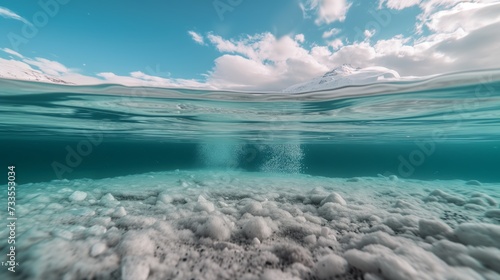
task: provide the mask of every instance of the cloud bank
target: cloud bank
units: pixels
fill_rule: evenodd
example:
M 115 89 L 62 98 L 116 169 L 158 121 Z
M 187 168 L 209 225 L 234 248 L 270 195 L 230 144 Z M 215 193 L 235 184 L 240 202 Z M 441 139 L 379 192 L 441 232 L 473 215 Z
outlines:
M 164 78 L 152 71 L 134 71 L 125 76 L 107 72 L 97 73 L 93 76 L 87 76 L 80 74 L 78 69 L 69 68 L 56 61 L 52 61 L 44 58 L 29 58 L 9 49 L 1 49 L 9 58 L 0 61 L 4 65 L 29 69 L 78 84 L 105 83 L 116 83 L 130 85 L 241 90 L 281 90 L 291 85 L 303 82 L 319 76 L 341 64 L 349 64 L 360 68 L 379 66 L 394 70 L 402 76 L 423 76 L 460 71 L 494 68 L 500 67 L 500 57 L 496 54 L 500 46 L 500 2 L 487 0 L 471 1 L 443 0 L 405 1 L 379 0 L 379 8 L 398 10 L 410 8 L 419 8 L 420 12 L 415 21 L 416 34 L 406 36 L 401 34 L 387 39 L 372 40 L 376 30 L 365 30 L 362 37 L 351 43 L 345 37 L 339 36 L 345 32 L 337 28 L 326 27 L 322 35 L 325 44 L 310 43 L 306 34 L 290 34 L 279 38 L 269 32 L 245 35 L 237 38 L 225 38 L 211 31 L 203 34 L 193 31 L 187 32 L 194 42 L 206 48 L 213 48 L 221 54 L 214 61 L 213 67 L 204 74 L 204 80 Z M 304 13 L 315 17 L 314 22 L 319 25 L 326 25 L 331 22 L 344 20 L 351 5 L 346 1 L 309 0 L 301 3 Z

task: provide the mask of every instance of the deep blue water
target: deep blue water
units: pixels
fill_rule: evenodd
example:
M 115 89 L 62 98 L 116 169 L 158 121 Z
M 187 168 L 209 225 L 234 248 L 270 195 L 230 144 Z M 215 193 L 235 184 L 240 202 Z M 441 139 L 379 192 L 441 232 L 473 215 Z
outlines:
M 341 88 L 336 90 L 296 94 L 272 93 L 200 91 L 178 89 L 134 88 L 112 85 L 88 86 L 68 86 L 6 80 L 0 80 L 0 162 L 4 165 L 16 165 L 19 183 L 78 178 L 100 178 L 162 170 L 213 168 L 224 169 L 236 169 L 259 172 L 286 172 L 337 177 L 392 175 L 407 178 L 430 179 L 461 179 L 500 182 L 500 70 L 449 75 L 416 82 L 403 82 Z

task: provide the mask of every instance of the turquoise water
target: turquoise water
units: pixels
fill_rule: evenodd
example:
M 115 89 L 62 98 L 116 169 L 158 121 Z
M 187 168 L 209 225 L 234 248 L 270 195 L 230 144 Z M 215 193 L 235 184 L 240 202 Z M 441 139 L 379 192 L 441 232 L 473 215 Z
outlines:
M 432 179 L 474 179 L 492 182 L 500 180 L 500 93 L 500 71 L 484 71 L 450 75 L 417 82 L 401 82 L 342 88 L 337 90 L 296 94 L 204 91 L 150 88 L 131 88 L 114 85 L 86 86 L 65 86 L 6 80 L 0 81 L 0 151 L 5 164 L 15 164 L 24 171 L 18 176 L 22 183 L 67 178 L 99 178 L 163 170 L 213 168 L 225 168 L 252 171 L 270 171 L 300 173 L 336 177 L 391 175 L 407 178 Z
M 0 271 L 0 279 L 277 279 L 464 279 L 500 279 L 500 169 L 500 70 L 492 70 L 440 76 L 425 80 L 348 87 L 326 91 L 299 93 L 200 91 L 180 89 L 134 88 L 115 85 L 69 86 L 0 79 L 0 168 L 9 168 L 0 179 L 0 200 L 3 206 L 15 196 L 15 211 L 0 211 L 0 220 L 11 226 L 0 226 L 0 253 L 18 264 L 6 262 Z M 15 182 L 15 193 L 6 190 Z M 6 241 L 15 239 L 14 249 Z

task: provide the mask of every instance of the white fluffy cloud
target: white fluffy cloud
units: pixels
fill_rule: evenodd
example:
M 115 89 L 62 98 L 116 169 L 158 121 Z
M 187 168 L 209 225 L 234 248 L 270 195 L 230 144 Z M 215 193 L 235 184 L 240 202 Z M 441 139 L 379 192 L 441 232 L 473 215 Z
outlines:
M 333 28 L 327 31 L 323 32 L 322 37 L 323 38 L 329 38 L 333 36 L 337 35 L 342 31 L 338 28 Z
M 377 63 L 387 65 L 405 75 L 421 75 L 489 68 L 498 68 L 500 64 L 500 57 L 495 54 L 495 49 L 500 48 L 500 33 L 497 31 L 500 23 L 500 5 L 499 1 L 479 0 L 460 1 L 456 0 L 424 0 L 417 3 L 422 11 L 418 17 L 417 30 L 422 30 L 424 26 L 430 31 L 430 35 L 413 38 L 405 38 L 398 36 L 388 40 L 382 40 L 375 43 L 371 52 L 375 54 L 369 58 L 368 62 L 372 64 Z M 385 3 L 390 7 L 390 1 L 380 1 Z M 405 7 L 399 6 L 400 10 Z
M 286 36 L 278 40 L 269 33 L 254 35 L 241 40 L 230 40 L 211 34 L 208 39 L 224 55 L 217 59 L 215 67 L 210 73 L 211 83 L 244 88 L 252 87 L 273 89 L 287 83 L 298 82 L 327 69 L 346 63 L 361 67 L 382 66 L 396 70 L 404 76 L 424 76 L 449 72 L 498 67 L 500 63 L 500 58 L 495 55 L 494 48 L 498 47 L 500 36 L 493 32 L 496 22 L 500 21 L 498 8 L 500 4 L 486 1 L 472 1 L 461 3 L 449 0 L 407 1 L 381 1 L 392 9 L 401 9 L 417 5 L 421 8 L 422 12 L 419 18 L 431 32 L 427 36 L 407 37 L 400 35 L 388 39 L 373 41 L 374 30 L 365 30 L 365 41 L 346 45 L 339 39 L 327 40 L 326 46 L 315 46 L 308 48 L 302 46 L 303 41 L 294 40 Z M 317 24 L 321 19 L 319 10 L 324 3 L 320 1 L 309 1 L 305 8 L 318 9 Z M 323 37 L 327 39 L 339 33 L 338 29 L 331 29 L 324 32 Z M 300 70 L 300 75 L 292 75 L 291 72 Z M 248 69 L 245 74 L 236 69 Z M 280 52 L 271 52 L 277 48 Z
M 328 41 L 328 45 L 332 47 L 335 50 L 337 50 L 343 46 L 344 46 L 344 44 L 341 39 L 335 39 L 333 40 L 329 42 Z
M 171 79 L 158 76 L 161 73 L 153 73 L 149 74 L 139 71 L 132 72 L 128 75 L 119 75 L 109 72 L 97 73 L 95 77 L 84 75 L 79 73 L 78 69 L 71 69 L 58 62 L 44 58 L 29 58 L 18 53 L 10 49 L 5 48 L 0 50 L 12 56 L 8 59 L 0 58 L 0 78 L 5 78 L 27 80 L 45 82 L 63 82 L 82 85 L 87 84 L 97 84 L 110 83 L 121 84 L 129 86 L 143 86 L 164 87 L 179 88 L 177 87 L 190 88 L 202 88 L 213 89 L 211 85 L 194 80 L 176 79 Z M 148 68 L 147 72 L 158 72 Z
M 315 13 L 316 17 L 315 23 L 318 25 L 327 24 L 337 21 L 343 22 L 345 19 L 348 11 L 352 4 L 348 3 L 347 0 L 304 0 L 300 5 L 305 15 L 309 14 L 311 12 Z
M 331 56 L 329 60 L 337 64 L 348 63 L 362 67 L 379 65 L 396 70 L 403 76 L 423 76 L 451 72 L 491 68 L 498 68 L 500 64 L 500 59 L 495 50 L 500 49 L 500 39 L 498 35 L 492 36 L 500 27 L 500 23 L 495 23 L 481 28 L 469 33 L 459 30 L 449 34 L 435 34 L 416 40 L 399 36 L 386 40 L 380 40 L 371 45 L 366 42 L 345 46 Z
M 416 5 L 423 1 L 419 0 L 380 0 L 379 3 L 379 8 L 380 8 L 384 5 L 386 5 L 388 8 L 393 9 L 399 10 L 410 7 Z
M 376 32 L 376 30 L 365 30 L 363 34 L 364 34 L 365 38 L 365 40 L 367 40 L 374 36 Z
M 175 88 L 204 88 L 211 89 L 212 87 L 204 83 L 193 80 L 177 79 L 164 78 L 162 77 L 147 74 L 141 71 L 135 71 L 126 76 L 119 75 L 109 72 L 98 73 L 97 76 L 103 79 L 107 83 L 121 84 L 131 86 L 150 86 L 154 87 Z
M 0 5 L 0 16 L 5 18 L 10 19 L 17 20 L 29 25 L 31 25 L 31 23 L 19 15 L 12 11 L 4 7 L 1 7 Z
M 361 67 L 381 66 L 396 70 L 403 76 L 425 76 L 451 72 L 493 68 L 500 68 L 500 56 L 496 55 L 500 47 L 500 16 L 500 4 L 496 1 L 471 1 L 429 0 L 427 1 L 400 1 L 398 7 L 391 1 L 384 1 L 388 5 L 400 9 L 411 6 L 418 5 L 422 11 L 418 19 L 430 31 L 424 36 L 420 35 L 408 36 L 398 35 L 392 38 L 373 41 L 374 30 L 365 30 L 365 41 L 344 45 L 341 39 L 327 40 L 326 46 L 304 47 L 301 42 L 286 36 L 278 40 L 268 33 L 250 36 L 245 39 L 233 41 L 210 34 L 210 41 L 220 52 L 231 54 L 220 57 L 210 75 L 212 82 L 217 82 L 217 86 L 227 85 L 244 88 L 252 87 L 274 89 L 288 83 L 299 82 L 327 69 L 346 63 Z M 327 38 L 338 31 L 334 29 L 325 32 L 324 37 Z M 236 69 L 248 69 L 244 74 Z
M 197 33 L 193 31 L 188 31 L 188 33 L 194 41 L 198 43 L 199 44 L 203 45 L 205 44 L 203 36 L 198 33 Z
M 304 34 L 297 34 L 295 37 L 295 41 L 302 43 L 305 41 L 305 37 Z
M 426 21 L 426 25 L 432 32 L 453 32 L 459 29 L 463 29 L 464 31 L 469 32 L 500 21 L 500 3 L 481 3 L 461 2 L 454 6 L 453 8 L 439 11 L 429 15 Z
M 208 83 L 218 87 L 227 87 L 244 90 L 253 89 L 258 89 L 277 90 L 285 88 L 289 85 L 307 80 L 322 74 L 330 68 L 316 60 L 312 53 L 301 45 L 303 39 L 300 35 L 293 38 L 289 36 L 278 38 L 269 33 L 263 33 L 237 40 L 227 40 L 217 35 L 209 34 L 208 38 L 213 45 L 221 52 L 225 54 L 216 59 L 214 67 L 209 75 Z
M 493 24 L 499 20 L 500 8 L 498 0 L 379 0 L 379 9 L 384 6 L 391 9 L 400 10 L 414 6 L 418 6 L 422 12 L 417 18 L 417 30 L 421 32 L 423 27 L 427 27 L 430 31 L 437 32 L 452 32 L 459 28 L 463 28 L 467 30 L 471 30 L 480 28 L 489 24 Z
M 19 53 L 15 51 L 8 48 L 2 48 L 4 49 L 0 49 L 1 50 L 6 53 L 12 55 L 13 55 L 19 58 L 23 58 L 23 56 Z

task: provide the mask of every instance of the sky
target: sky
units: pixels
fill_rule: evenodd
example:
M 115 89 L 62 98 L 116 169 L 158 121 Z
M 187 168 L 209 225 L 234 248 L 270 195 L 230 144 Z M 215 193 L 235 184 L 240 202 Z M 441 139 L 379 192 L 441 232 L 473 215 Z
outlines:
M 13 71 L 20 74 L 32 71 L 76 84 L 118 83 L 127 85 L 242 90 L 281 90 L 291 85 L 307 81 L 343 64 L 364 68 L 378 66 L 397 71 L 401 77 L 416 77 L 471 70 L 500 68 L 500 1 L 484 0 L 275 0 L 204 0 L 136 1 L 56 0 L 14 1 L 0 0 L 0 72 Z

